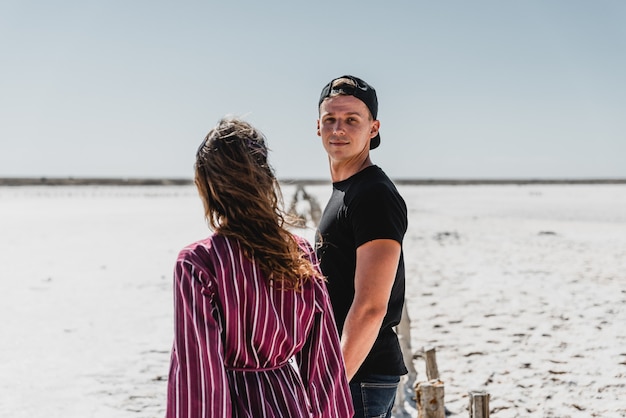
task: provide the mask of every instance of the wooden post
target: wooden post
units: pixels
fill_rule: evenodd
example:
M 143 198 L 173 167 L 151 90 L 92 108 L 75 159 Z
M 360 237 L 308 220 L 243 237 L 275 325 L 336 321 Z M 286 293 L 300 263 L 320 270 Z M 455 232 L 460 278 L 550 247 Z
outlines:
M 428 382 L 421 382 L 416 385 L 416 393 L 418 413 L 418 418 L 445 418 L 444 393 L 444 383 L 438 380 L 432 380 Z
M 399 325 L 395 328 L 398 336 L 405 364 L 408 370 L 408 380 L 413 386 L 417 377 L 417 372 L 414 365 L 414 354 L 411 345 L 411 318 L 409 317 L 406 300 L 405 300 Z
M 444 391 L 444 384 L 440 379 L 437 365 L 435 348 L 431 346 L 426 346 L 423 348 L 426 365 L 426 374 L 428 381 L 415 384 L 417 405 L 418 411 L 418 418 L 445 418 Z
M 405 300 L 402 312 L 402 316 L 399 324 L 396 328 L 396 332 L 398 337 L 405 364 L 408 370 L 408 374 L 400 377 L 392 412 L 394 416 L 405 416 L 410 413 L 406 412 L 405 404 L 408 397 L 413 401 L 413 396 L 409 393 L 414 390 L 417 377 L 417 372 L 414 365 L 413 351 L 411 347 L 411 321 L 408 313 L 407 304 Z
M 426 365 L 426 375 L 428 380 L 439 380 L 439 375 L 438 368 L 436 358 L 436 351 L 434 347 L 430 346 L 426 346 L 424 349 Z
M 469 391 L 469 399 L 470 403 L 469 408 L 470 413 L 469 416 L 471 418 L 489 418 L 489 400 L 490 396 L 488 392 L 482 391 Z

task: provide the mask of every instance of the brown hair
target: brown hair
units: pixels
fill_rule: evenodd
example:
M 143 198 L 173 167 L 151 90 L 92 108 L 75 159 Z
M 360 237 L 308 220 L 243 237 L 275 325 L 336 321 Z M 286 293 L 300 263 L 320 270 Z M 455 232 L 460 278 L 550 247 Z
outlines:
M 271 283 L 283 289 L 299 289 L 304 281 L 319 274 L 299 245 L 295 237 L 284 227 L 289 224 L 288 216 L 281 210 L 282 198 L 279 184 L 267 159 L 268 151 L 266 140 L 262 133 L 246 122 L 235 118 L 224 118 L 209 132 L 197 151 L 195 167 L 195 182 L 203 203 L 207 220 L 216 233 L 235 239 L 239 242 L 248 258 L 254 258 Z

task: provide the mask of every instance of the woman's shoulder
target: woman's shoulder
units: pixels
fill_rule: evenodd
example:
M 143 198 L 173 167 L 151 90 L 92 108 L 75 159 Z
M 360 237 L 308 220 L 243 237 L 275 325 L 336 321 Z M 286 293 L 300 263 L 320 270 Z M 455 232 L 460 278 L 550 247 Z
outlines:
M 177 264 L 186 268 L 190 268 L 196 271 L 201 282 L 207 284 L 210 282 L 209 277 L 218 277 L 220 271 L 223 272 L 225 267 L 230 265 L 229 259 L 235 258 L 239 258 L 238 251 L 240 251 L 235 241 L 224 236 L 215 233 L 205 238 L 197 241 L 186 246 L 178 253 Z
M 295 234 L 292 233 L 292 236 L 294 239 L 298 244 L 298 245 L 304 249 L 312 249 L 312 246 L 308 239 L 305 238 L 299 235 Z
M 300 248 L 311 260 L 312 264 L 317 264 L 316 253 L 312 244 L 308 239 L 298 235 L 292 233 L 292 235 Z
M 213 234 L 205 238 L 192 242 L 179 251 L 178 260 L 191 260 L 199 258 L 204 258 L 217 251 L 223 251 L 219 249 L 224 247 L 226 238 L 217 234 Z

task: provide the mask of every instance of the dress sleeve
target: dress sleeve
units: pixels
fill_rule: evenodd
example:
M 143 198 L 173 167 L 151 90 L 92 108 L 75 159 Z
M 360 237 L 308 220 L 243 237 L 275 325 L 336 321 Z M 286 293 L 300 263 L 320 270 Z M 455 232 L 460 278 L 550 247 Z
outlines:
M 342 355 L 340 346 L 339 337 L 326 287 L 322 279 L 315 279 L 316 293 L 316 313 L 314 317 L 314 325 L 304 347 L 296 356 L 296 360 L 306 389 L 307 389 L 314 417 L 332 417 L 341 418 L 353 416 L 353 408 Z
M 174 273 L 174 341 L 169 374 L 166 418 L 231 418 L 231 401 L 223 358 L 223 347 L 221 335 L 221 325 L 213 299 L 214 293 L 207 273 L 194 262 L 193 257 L 180 255 Z

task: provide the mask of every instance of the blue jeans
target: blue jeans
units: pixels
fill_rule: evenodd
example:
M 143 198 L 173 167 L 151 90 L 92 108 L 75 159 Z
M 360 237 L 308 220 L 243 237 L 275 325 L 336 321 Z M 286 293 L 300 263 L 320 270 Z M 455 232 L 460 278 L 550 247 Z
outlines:
M 380 375 L 370 375 L 357 382 L 350 382 L 351 395 L 355 410 L 354 418 L 390 418 L 395 399 L 397 388 L 400 380 L 400 376 Z

